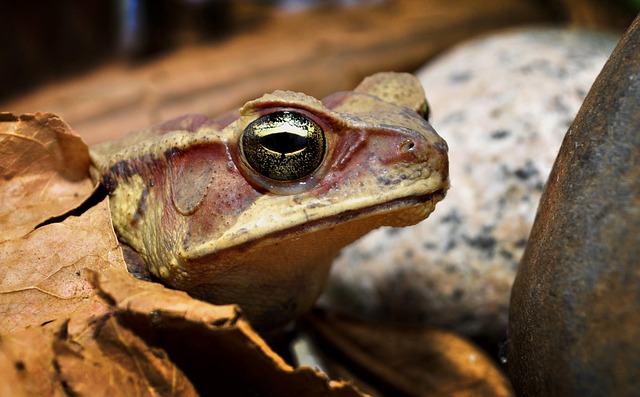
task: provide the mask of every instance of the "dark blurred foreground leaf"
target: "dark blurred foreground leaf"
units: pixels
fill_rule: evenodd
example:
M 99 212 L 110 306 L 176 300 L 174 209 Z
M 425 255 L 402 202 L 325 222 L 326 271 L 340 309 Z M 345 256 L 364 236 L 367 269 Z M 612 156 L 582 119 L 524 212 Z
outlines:
M 508 380 L 484 352 L 470 342 L 450 332 L 431 328 L 403 327 L 364 323 L 316 314 L 307 317 L 306 322 L 323 348 L 330 373 L 354 380 L 355 384 L 363 390 L 375 396 L 425 396 L 442 397 L 513 396 Z

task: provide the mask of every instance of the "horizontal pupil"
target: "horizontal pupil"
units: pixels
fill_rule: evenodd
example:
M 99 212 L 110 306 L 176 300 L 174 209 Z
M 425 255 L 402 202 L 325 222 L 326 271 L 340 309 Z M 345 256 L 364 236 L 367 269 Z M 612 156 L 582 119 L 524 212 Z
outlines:
M 299 135 L 286 132 L 281 133 L 276 133 L 267 135 L 260 138 L 260 144 L 267 149 L 278 153 L 285 154 L 297 152 L 307 147 L 307 138 Z

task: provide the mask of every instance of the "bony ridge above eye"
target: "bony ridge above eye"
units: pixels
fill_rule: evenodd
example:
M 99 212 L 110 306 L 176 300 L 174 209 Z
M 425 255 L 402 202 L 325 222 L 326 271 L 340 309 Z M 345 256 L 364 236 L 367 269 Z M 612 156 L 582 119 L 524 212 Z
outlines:
M 269 113 L 258 118 L 246 127 L 240 139 L 240 150 L 245 161 L 253 170 L 262 176 L 278 182 L 296 181 L 310 176 L 318 169 L 323 162 L 326 150 L 326 140 L 324 132 L 320 125 L 304 114 L 291 110 L 282 110 Z

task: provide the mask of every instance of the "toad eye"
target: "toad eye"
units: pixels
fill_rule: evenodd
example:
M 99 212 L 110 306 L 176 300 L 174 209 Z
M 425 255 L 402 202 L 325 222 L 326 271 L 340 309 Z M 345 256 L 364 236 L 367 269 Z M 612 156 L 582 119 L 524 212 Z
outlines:
M 248 125 L 241 136 L 240 147 L 242 155 L 251 168 L 258 173 L 267 178 L 278 181 L 294 181 L 311 175 L 322 163 L 325 152 L 325 137 L 322 128 L 310 118 L 303 114 L 290 111 L 278 111 L 262 116 Z

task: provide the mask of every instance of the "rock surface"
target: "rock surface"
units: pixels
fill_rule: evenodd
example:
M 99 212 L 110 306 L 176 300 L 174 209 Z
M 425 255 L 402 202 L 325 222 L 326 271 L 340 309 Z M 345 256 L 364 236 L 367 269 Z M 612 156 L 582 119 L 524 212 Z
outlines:
M 451 187 L 447 197 L 426 221 L 412 228 L 378 230 L 344 251 L 335 263 L 328 290 L 320 303 L 334 310 L 381 321 L 400 321 L 444 326 L 470 336 L 504 337 L 506 327 L 510 288 L 532 224 L 541 193 L 563 137 L 591 85 L 619 38 L 605 34 L 565 29 L 532 29 L 508 31 L 473 41 L 453 49 L 418 72 L 432 107 L 432 124 L 450 145 Z
M 640 17 L 624 37 L 596 81 L 564 141 L 540 203 L 540 208 L 513 289 L 510 312 L 508 355 L 509 372 L 518 395 L 535 396 L 637 396 L 640 389 L 640 235 Z

